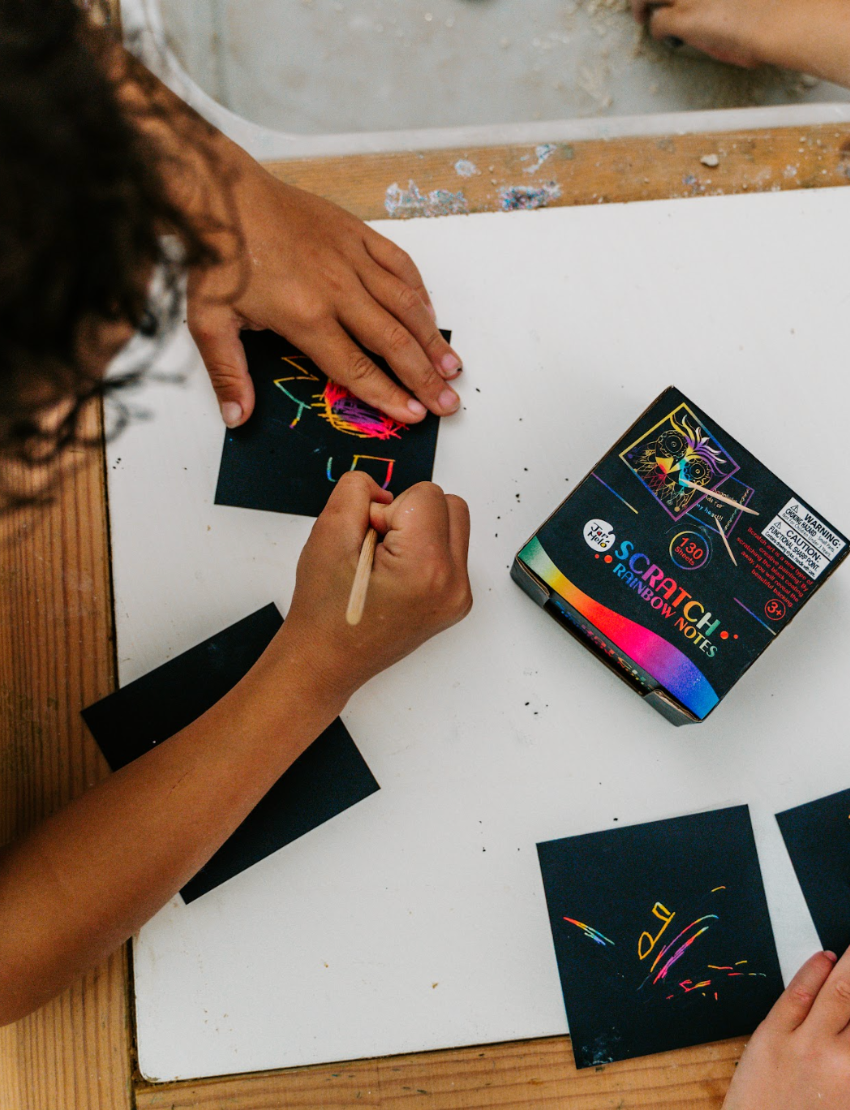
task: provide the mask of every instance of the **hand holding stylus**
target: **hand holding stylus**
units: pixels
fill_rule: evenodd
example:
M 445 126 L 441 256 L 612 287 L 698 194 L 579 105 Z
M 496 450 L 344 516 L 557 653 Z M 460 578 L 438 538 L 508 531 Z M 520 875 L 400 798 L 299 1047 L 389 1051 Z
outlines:
M 282 635 L 288 642 L 297 637 L 300 654 L 307 652 L 318 674 L 346 697 L 374 675 L 405 656 L 429 638 L 465 617 L 473 601 L 466 566 L 469 537 L 469 516 L 466 503 L 432 483 L 419 483 L 394 499 L 363 472 L 344 474 L 316 523 L 299 561 L 295 593 Z M 345 620 L 357 568 L 369 528 L 375 529 L 375 551 L 361 618 L 355 625 Z M 363 566 L 369 565 L 368 546 Z

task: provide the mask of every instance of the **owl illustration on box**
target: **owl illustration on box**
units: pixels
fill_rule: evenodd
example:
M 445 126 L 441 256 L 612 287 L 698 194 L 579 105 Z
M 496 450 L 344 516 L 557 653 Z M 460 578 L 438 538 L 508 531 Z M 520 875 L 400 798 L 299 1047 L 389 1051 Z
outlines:
M 620 457 L 665 508 L 674 519 L 679 519 L 707 491 L 715 489 L 739 467 L 684 403 L 623 452 Z

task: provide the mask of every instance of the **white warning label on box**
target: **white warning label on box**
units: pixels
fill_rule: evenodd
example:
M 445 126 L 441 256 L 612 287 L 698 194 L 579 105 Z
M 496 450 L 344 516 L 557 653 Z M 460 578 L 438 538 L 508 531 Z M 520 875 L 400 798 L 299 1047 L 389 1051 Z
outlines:
M 843 550 L 846 545 L 845 540 L 800 502 L 796 498 L 792 498 L 779 513 L 780 517 L 830 561 Z
M 763 530 L 763 536 L 812 579 L 817 579 L 822 572 L 830 566 L 831 558 L 821 553 L 816 546 L 798 532 L 780 516 L 776 516 Z

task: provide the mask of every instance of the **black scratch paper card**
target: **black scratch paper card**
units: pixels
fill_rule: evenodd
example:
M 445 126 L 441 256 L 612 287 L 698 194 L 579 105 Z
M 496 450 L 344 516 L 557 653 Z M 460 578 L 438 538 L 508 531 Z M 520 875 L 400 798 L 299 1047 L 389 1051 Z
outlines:
M 582 1068 L 752 1033 L 783 989 L 748 809 L 742 806 L 537 844 L 558 966 L 577 1068 Z
M 432 476 L 440 418 L 430 413 L 419 424 L 403 425 L 356 398 L 347 389 L 329 380 L 313 362 L 286 340 L 269 331 L 241 333 L 256 396 L 256 408 L 245 425 L 226 433 L 214 503 L 318 517 L 340 476 L 348 470 L 366 471 L 384 488 L 396 494 Z M 393 373 L 382 359 L 373 356 L 376 364 L 392 379 Z M 451 333 L 442 331 L 448 341 Z
M 120 769 L 196 720 L 238 683 L 264 651 L 283 622 L 275 604 L 270 604 L 84 710 L 82 715 L 113 771 Z M 192 901 L 380 789 L 342 721 L 338 717 L 281 777 L 233 834 L 181 891 L 186 903 Z
M 777 814 L 777 819 L 790 857 L 822 946 L 841 956 L 850 945 L 850 790 L 845 790 Z

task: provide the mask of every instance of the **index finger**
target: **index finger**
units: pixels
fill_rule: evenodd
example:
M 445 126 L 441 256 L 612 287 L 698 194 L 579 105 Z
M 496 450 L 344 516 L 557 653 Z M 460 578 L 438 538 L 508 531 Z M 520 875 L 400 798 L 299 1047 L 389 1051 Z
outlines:
M 364 238 L 364 244 L 368 253 L 374 261 L 403 281 L 415 291 L 424 303 L 432 319 L 436 320 L 436 313 L 420 272 L 410 256 L 401 248 L 371 228 L 367 228 L 367 233 Z
M 330 379 L 343 386 L 361 400 L 402 424 L 419 423 L 427 414 L 427 408 L 388 377 L 359 345 L 354 342 L 340 324 L 336 323 L 332 329 L 301 342 L 300 347 Z
M 672 0 L 631 0 L 632 13 L 637 21 L 642 24 L 648 22 L 657 7 L 671 6 Z
M 816 1034 L 818 1030 L 827 1035 L 834 1035 L 847 1028 L 850 1023 L 850 948 L 834 967 L 817 995 L 806 1023 Z
M 458 567 L 465 568 L 467 564 L 470 533 L 470 517 L 468 505 L 463 499 L 455 495 L 446 495 L 449 523 L 449 542 L 452 554 Z

